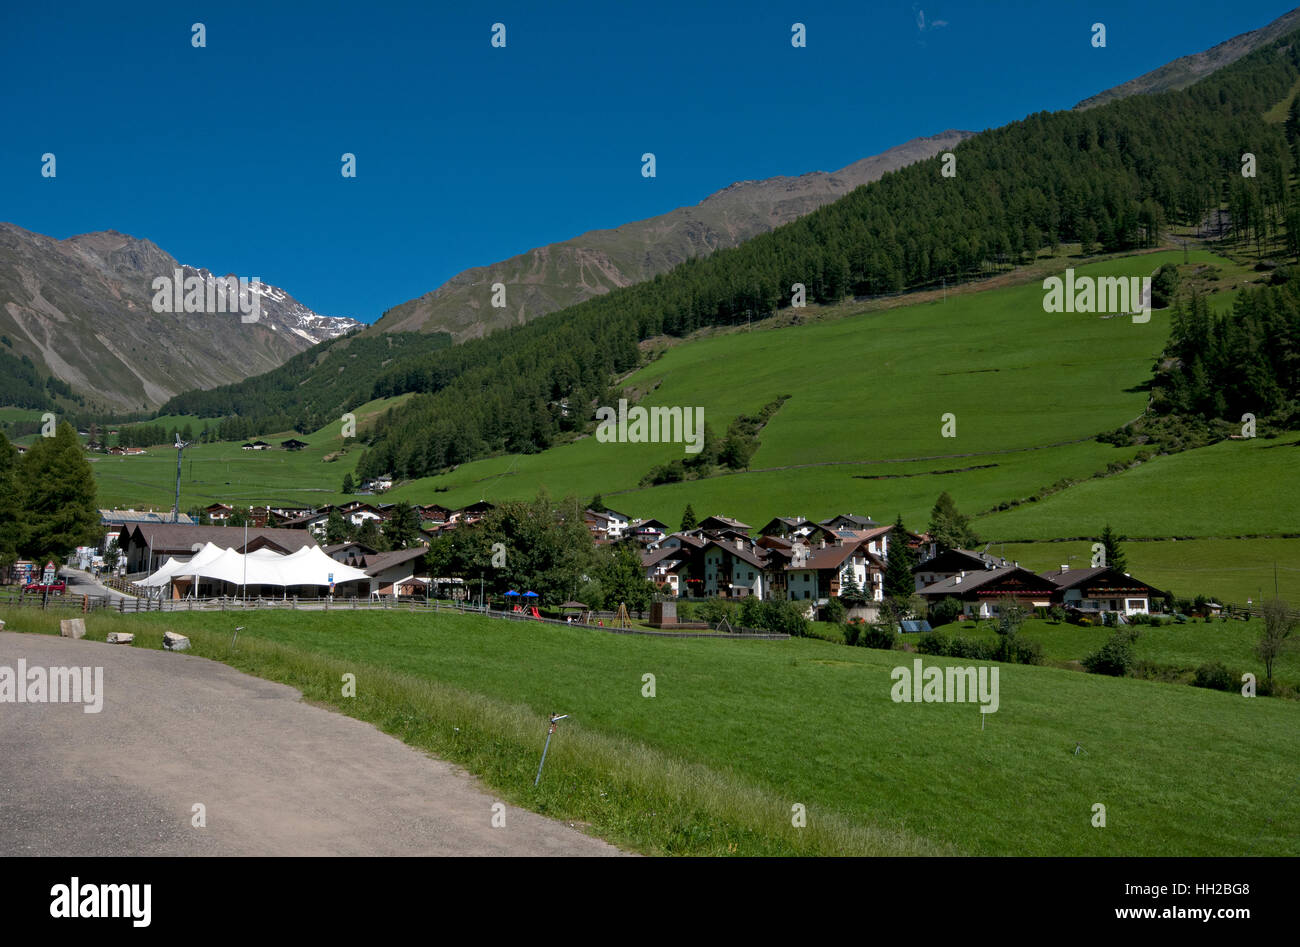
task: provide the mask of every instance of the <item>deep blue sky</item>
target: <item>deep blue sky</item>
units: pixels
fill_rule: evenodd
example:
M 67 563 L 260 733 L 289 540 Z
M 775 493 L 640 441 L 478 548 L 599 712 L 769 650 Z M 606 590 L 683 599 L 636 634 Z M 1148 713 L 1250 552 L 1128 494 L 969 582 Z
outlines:
M 692 204 L 733 181 L 839 168 L 910 138 L 954 127 L 981 131 L 1044 109 L 1060 109 L 1176 58 L 1263 25 L 1290 9 L 1287 0 L 1216 0 L 852 2 L 389 3 L 103 3 L 7 4 L 0 14 L 0 73 L 5 133 L 0 142 L 0 219 L 55 237 L 111 228 L 153 240 L 183 262 L 276 283 L 319 312 L 374 321 L 384 310 L 434 288 L 461 269 L 505 258 L 533 247 Z M 1092 48 L 1090 26 L 1098 20 L 1107 26 L 1107 49 Z M 341 178 L 340 155 L 357 154 L 358 178 Z M 57 154 L 57 179 L 40 177 L 40 155 Z M 658 178 L 640 176 L 640 155 L 657 154 Z M 807 24 L 808 48 L 791 48 L 793 22 Z M 207 48 L 190 46 L 193 22 L 207 25 Z M 507 48 L 490 47 L 491 24 L 507 27 Z

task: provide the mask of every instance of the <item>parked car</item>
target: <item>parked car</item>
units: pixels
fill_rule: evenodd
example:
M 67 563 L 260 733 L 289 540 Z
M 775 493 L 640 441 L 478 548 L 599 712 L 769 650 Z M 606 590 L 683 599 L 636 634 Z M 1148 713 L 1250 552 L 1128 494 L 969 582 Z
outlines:
M 51 594 L 62 595 L 66 593 L 66 583 L 63 579 L 59 579 L 47 585 L 39 582 L 34 582 L 23 587 L 24 594 L 43 594 L 48 591 Z

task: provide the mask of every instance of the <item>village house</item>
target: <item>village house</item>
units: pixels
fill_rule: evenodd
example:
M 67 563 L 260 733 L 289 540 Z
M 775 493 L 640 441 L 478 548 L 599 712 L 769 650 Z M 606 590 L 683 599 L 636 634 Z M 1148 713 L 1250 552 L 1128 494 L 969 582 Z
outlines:
M 986 563 L 986 567 L 972 571 L 964 570 L 922 588 L 917 593 L 931 605 L 950 597 L 961 603 L 963 617 L 976 619 L 995 618 L 999 613 L 1000 603 L 1009 599 L 1027 610 L 1050 607 L 1057 595 L 1057 587 L 1053 582 L 1017 565 L 995 566 L 991 561 Z
M 584 522 L 595 544 L 600 545 L 606 544 L 609 540 L 610 523 L 607 517 L 588 508 L 583 514 Z
M 472 525 L 480 521 L 490 510 L 494 509 L 494 505 L 484 500 L 464 507 L 452 513 L 447 522 L 465 526 Z
M 1099 567 L 1072 570 L 1066 563 L 1058 569 L 1040 574 L 1056 586 L 1057 594 L 1055 603 L 1086 613 L 1111 612 L 1127 616 L 1150 613 L 1152 599 L 1162 597 L 1164 593 L 1153 587 L 1113 568 Z
M 913 567 L 915 590 L 919 591 L 940 581 L 962 572 L 971 572 L 983 569 L 994 560 L 985 554 L 957 548 L 951 548 L 935 553 L 932 549 L 930 556 Z M 1003 559 L 998 565 L 1006 565 Z
M 777 537 L 787 539 L 806 539 L 818 525 L 802 517 L 775 517 L 760 529 L 760 535 Z
M 662 592 L 677 597 L 682 594 L 681 581 L 677 570 L 686 559 L 688 554 L 679 546 L 643 550 L 641 559 L 646 579 L 654 583 Z
M 208 542 L 243 553 L 265 548 L 284 555 L 315 544 L 313 537 L 302 530 L 257 528 L 161 523 L 125 524 L 124 536 L 119 539 L 119 546 L 125 557 L 127 575 L 151 574 L 170 557 L 182 562 L 187 561 Z
M 602 514 L 609 524 L 607 532 L 610 542 L 616 542 L 622 540 L 627 535 L 627 531 L 631 521 L 630 517 L 615 510 L 605 509 Z
M 429 550 L 423 544 L 403 549 L 377 553 L 362 544 L 349 543 L 327 547 L 326 552 L 338 562 L 365 571 L 371 578 L 369 592 L 371 596 L 390 596 L 394 594 L 394 586 L 410 582 L 423 568 L 423 558 Z
M 212 523 L 223 524 L 233 513 L 235 508 L 223 503 L 214 503 L 206 507 L 203 511 Z
M 669 529 L 668 525 L 656 519 L 639 519 L 632 522 L 629 528 L 630 535 L 639 544 L 646 547 L 651 547 L 660 543 L 667 534 Z
M 737 520 L 718 515 L 712 515 L 698 523 L 697 529 L 706 532 L 729 533 L 747 536 L 751 527 Z

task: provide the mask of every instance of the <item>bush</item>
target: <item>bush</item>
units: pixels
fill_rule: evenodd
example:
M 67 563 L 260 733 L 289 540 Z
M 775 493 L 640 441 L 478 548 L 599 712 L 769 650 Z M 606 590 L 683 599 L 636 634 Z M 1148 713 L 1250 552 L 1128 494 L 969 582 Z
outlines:
M 844 625 L 844 641 L 847 646 L 857 646 L 862 632 L 862 625 L 856 622 L 851 622 Z
M 929 655 L 937 655 L 941 656 L 947 654 L 950 643 L 949 637 L 941 631 L 932 631 L 918 636 L 916 642 L 916 648 L 919 653 Z
M 1049 615 L 1051 620 L 1057 623 L 1061 623 L 1065 621 L 1067 617 L 1067 614 L 1064 608 L 1056 604 L 1049 609 Z
M 999 640 L 995 658 L 1004 662 L 1031 665 L 1041 665 L 1043 661 L 1043 650 L 1040 642 L 1023 639 L 1018 636 L 1008 636 Z
M 928 618 L 932 627 L 936 628 L 954 621 L 962 614 L 962 607 L 960 601 L 953 597 L 947 597 L 930 607 Z
M 750 596 L 742 599 L 736 608 L 732 621 L 741 627 L 750 628 L 762 628 L 767 627 L 765 621 L 767 617 L 765 613 L 765 603 L 756 597 Z
M 985 638 L 953 637 L 946 652 L 946 656 L 962 658 L 985 661 L 997 660 L 997 654 L 999 650 L 999 641 L 992 639 Z
M 782 633 L 797 637 L 807 637 L 810 626 L 804 614 L 804 606 L 794 601 L 771 601 L 763 603 L 763 620 L 760 626 L 776 633 Z
M 878 624 L 869 624 L 861 632 L 858 642 L 859 646 L 881 650 L 894 650 L 898 645 L 899 641 L 898 636 L 891 627 Z
M 1225 691 L 1231 691 L 1236 689 L 1236 683 L 1233 675 L 1222 663 L 1214 662 L 1204 664 L 1197 668 L 1194 675 L 1193 686 Z
M 699 620 L 714 624 L 730 617 L 732 609 L 731 605 L 721 598 L 711 597 L 699 602 L 696 608 Z
M 830 598 L 823 610 L 823 620 L 833 623 L 843 623 L 848 610 L 843 603 L 837 598 Z
M 1102 674 L 1112 676 L 1125 676 L 1130 672 L 1134 664 L 1131 637 L 1121 631 L 1115 633 L 1098 651 L 1085 657 L 1082 663 L 1090 673 Z

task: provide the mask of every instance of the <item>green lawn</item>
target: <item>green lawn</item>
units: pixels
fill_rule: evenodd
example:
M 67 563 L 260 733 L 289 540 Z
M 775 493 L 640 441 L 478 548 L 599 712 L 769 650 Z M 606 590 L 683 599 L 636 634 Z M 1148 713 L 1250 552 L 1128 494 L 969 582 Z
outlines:
M 1000 709 L 984 723 L 975 705 L 893 703 L 891 669 L 912 664 L 913 654 L 852 649 L 813 639 L 767 642 L 645 638 L 451 615 L 393 613 L 90 615 L 91 637 L 128 626 L 141 632 L 137 646 L 157 647 L 164 628 L 191 635 L 197 652 L 303 688 L 308 698 L 329 703 L 468 767 L 506 799 L 592 827 L 597 834 L 648 853 L 742 854 L 796 852 L 1070 855 L 1300 855 L 1300 837 L 1293 833 L 1298 767 L 1293 754 L 1300 704 L 1131 679 L 1111 679 L 1048 667 L 1000 666 Z M 531 787 L 548 711 L 572 714 L 555 739 L 540 790 Z M 49 631 L 54 619 L 8 610 L 9 627 Z M 795 803 L 807 807 L 809 829 L 792 829 L 789 814 Z M 357 698 L 338 696 L 342 673 L 357 674 Z M 1107 828 L 1090 826 L 1094 803 L 1107 806 Z M 656 697 L 641 696 L 646 673 L 656 675 Z M 244 625 L 238 652 L 228 650 L 234 624 Z M 925 657 L 926 666 L 963 663 Z

